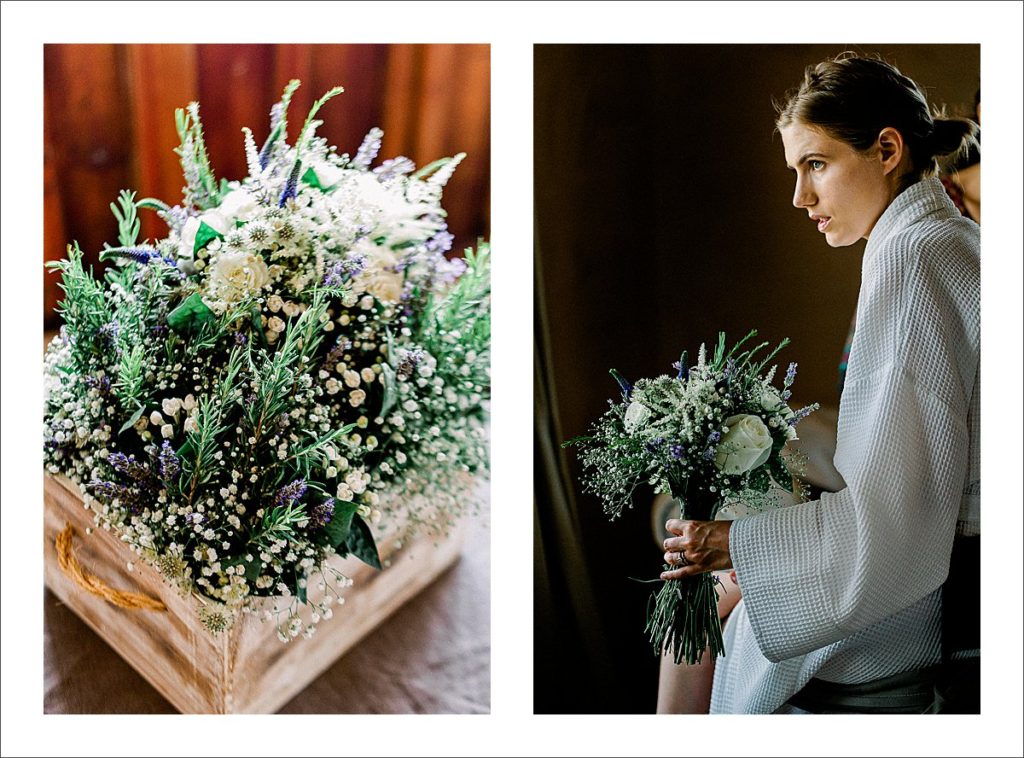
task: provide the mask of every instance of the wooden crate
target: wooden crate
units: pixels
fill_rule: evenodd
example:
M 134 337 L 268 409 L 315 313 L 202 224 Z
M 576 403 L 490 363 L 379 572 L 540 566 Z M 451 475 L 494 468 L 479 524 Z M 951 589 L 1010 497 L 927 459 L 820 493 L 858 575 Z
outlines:
M 336 568 L 354 580 L 353 586 L 339 590 L 346 603 L 334 606 L 334 617 L 320 622 L 313 636 L 281 643 L 274 622 L 262 622 L 253 614 L 242 614 L 230 631 L 214 636 L 201 625 L 197 612 L 198 599 L 182 597 L 155 569 L 137 559 L 131 572 L 126 568 L 133 555 L 113 533 L 102 529 L 86 532 L 93 524 L 93 512 L 85 508 L 74 484 L 67 479 L 45 475 L 45 581 L 49 588 L 182 713 L 274 713 L 399 607 L 432 582 L 460 556 L 465 528 L 457 525 L 449 536 L 438 543 L 434 537 L 418 537 L 396 550 L 397 535 L 383 540 L 379 546 L 382 560 L 390 560 L 390 566 L 379 572 L 353 558 L 337 559 Z M 166 611 L 122 609 L 82 589 L 59 567 L 54 540 L 69 523 L 74 529 L 74 554 L 83 568 L 113 588 L 143 593 L 164 602 Z M 310 600 L 319 599 L 314 587 L 309 587 Z

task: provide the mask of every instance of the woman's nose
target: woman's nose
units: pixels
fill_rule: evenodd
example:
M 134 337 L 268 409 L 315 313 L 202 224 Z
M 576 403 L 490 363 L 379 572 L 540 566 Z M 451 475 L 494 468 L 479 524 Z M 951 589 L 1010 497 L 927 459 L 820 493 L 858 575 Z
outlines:
M 805 181 L 797 178 L 793 199 L 793 205 L 798 208 L 803 208 L 811 206 L 816 202 L 814 195 L 807 186 Z

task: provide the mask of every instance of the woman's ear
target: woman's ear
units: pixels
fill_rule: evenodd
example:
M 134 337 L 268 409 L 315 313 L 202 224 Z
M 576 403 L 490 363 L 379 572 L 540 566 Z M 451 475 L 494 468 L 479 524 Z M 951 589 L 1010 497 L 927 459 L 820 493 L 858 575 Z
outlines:
M 877 142 L 884 174 L 888 175 L 898 167 L 906 154 L 905 145 L 902 135 L 897 129 L 890 127 L 885 127 L 879 134 Z

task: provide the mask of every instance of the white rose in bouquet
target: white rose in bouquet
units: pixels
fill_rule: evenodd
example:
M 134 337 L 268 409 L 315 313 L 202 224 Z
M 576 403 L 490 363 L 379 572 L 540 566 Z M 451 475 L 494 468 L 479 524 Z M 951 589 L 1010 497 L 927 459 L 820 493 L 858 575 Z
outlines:
M 631 433 L 643 425 L 650 417 L 651 413 L 649 409 L 641 403 L 634 401 L 627 408 L 624 419 L 624 425 L 627 432 Z
M 798 439 L 795 427 L 791 422 L 795 415 L 778 391 L 773 387 L 766 387 L 762 394 L 760 402 L 762 409 L 767 412 L 777 414 L 782 421 L 787 423 L 786 432 L 786 438 L 790 441 Z
M 341 182 L 345 177 L 346 171 L 326 161 L 315 161 L 310 165 L 321 187 L 326 190 L 332 188 Z
M 247 221 L 253 218 L 260 210 L 259 204 L 254 196 L 248 191 L 241 189 L 236 189 L 227 194 L 223 199 L 217 210 L 227 221 Z M 230 226 L 234 226 L 233 222 Z
M 198 216 L 190 216 L 184 225 L 180 234 L 180 244 L 179 253 L 180 257 L 191 259 L 194 255 L 194 249 L 196 240 L 201 224 L 205 224 L 220 234 L 225 235 L 233 225 L 224 214 L 217 210 L 210 210 Z
M 244 251 L 233 252 L 229 251 L 222 251 L 216 257 L 209 267 L 209 277 L 207 281 L 208 294 L 219 304 L 237 303 L 247 296 L 255 294 L 269 282 L 269 272 L 266 264 L 260 256 Z
M 387 187 L 379 181 L 374 174 L 364 173 L 357 176 L 354 181 L 355 187 L 361 200 L 370 212 L 375 224 L 370 237 L 386 236 L 395 245 L 403 242 L 427 239 L 445 226 L 443 221 L 437 216 L 437 208 L 427 203 L 410 201 L 400 189 Z
M 355 293 L 367 292 L 382 302 L 389 303 L 396 303 L 400 301 L 404 282 L 404 274 L 395 270 L 400 258 L 395 252 L 364 239 L 353 248 L 366 256 L 366 267 L 353 281 L 353 289 Z
M 718 469 L 729 475 L 739 475 L 758 467 L 767 461 L 772 447 L 772 438 L 768 429 L 759 417 L 748 414 L 738 414 L 726 419 L 725 424 L 728 430 L 724 435 L 718 447 L 715 463 Z

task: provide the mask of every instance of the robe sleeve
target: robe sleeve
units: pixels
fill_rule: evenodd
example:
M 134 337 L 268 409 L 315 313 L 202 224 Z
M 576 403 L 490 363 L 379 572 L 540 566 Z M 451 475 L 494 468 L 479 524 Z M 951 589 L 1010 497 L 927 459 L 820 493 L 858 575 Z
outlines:
M 840 411 L 836 464 L 848 487 L 814 501 L 734 521 L 730 533 L 730 548 L 755 638 L 766 659 L 777 661 L 801 655 L 840 640 L 907 607 L 939 588 L 947 575 L 971 444 L 966 414 L 977 365 L 978 266 L 968 251 L 944 251 L 938 256 L 926 241 L 896 238 L 865 260 L 856 331 Z

